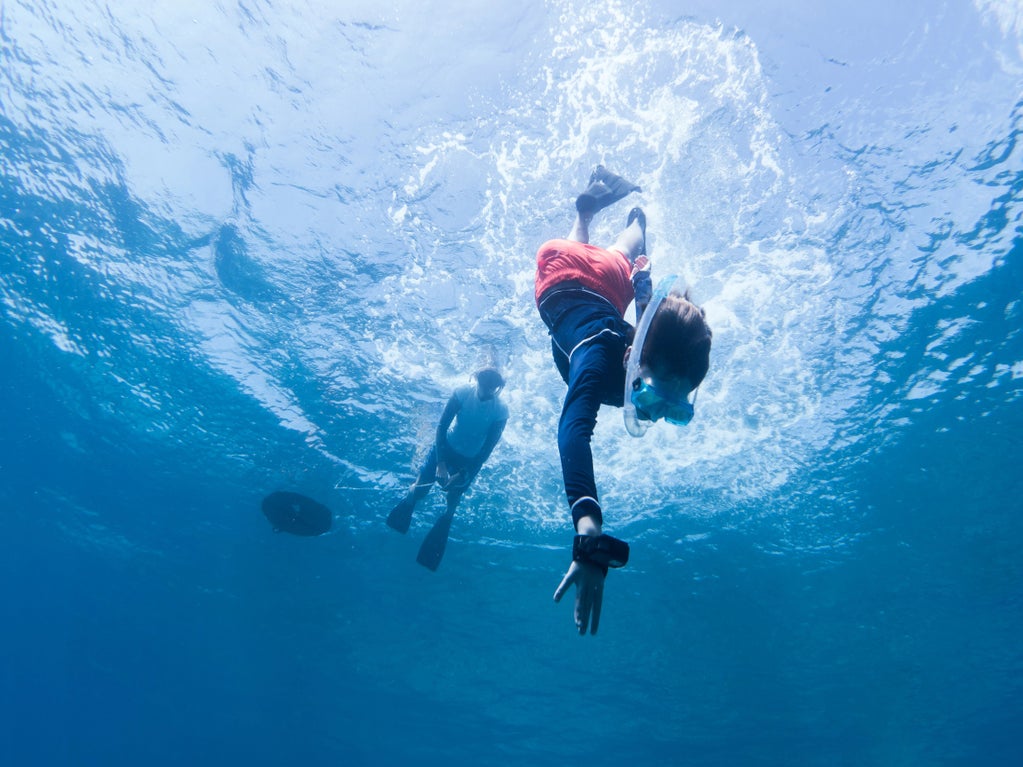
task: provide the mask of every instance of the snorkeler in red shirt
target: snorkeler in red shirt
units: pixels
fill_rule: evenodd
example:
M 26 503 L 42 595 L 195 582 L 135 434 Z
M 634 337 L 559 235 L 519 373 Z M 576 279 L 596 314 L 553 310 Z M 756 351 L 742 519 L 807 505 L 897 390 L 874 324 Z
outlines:
M 631 434 L 638 435 L 651 422 L 663 419 L 678 426 L 688 423 L 694 412 L 689 397 L 707 374 L 712 336 L 701 309 L 691 302 L 688 291 L 670 290 L 675 278 L 668 278 L 653 292 L 645 244 L 646 216 L 639 207 L 629 212 L 626 228 L 607 250 L 590 245 L 588 228 L 595 213 L 641 188 L 597 165 L 586 190 L 576 199 L 577 216 L 568 239 L 544 242 L 537 254 L 535 296 L 539 312 L 551 335 L 553 358 L 568 387 L 559 420 L 558 439 L 565 489 L 574 524 L 573 561 L 553 596 L 559 602 L 571 585 L 576 585 L 575 623 L 580 634 L 597 632 L 601 613 L 604 583 L 609 567 L 622 567 L 628 560 L 629 544 L 603 533 L 603 512 L 598 500 L 590 442 L 601 404 L 625 408 L 626 424 Z M 624 318 L 627 306 L 635 299 L 639 333 Z

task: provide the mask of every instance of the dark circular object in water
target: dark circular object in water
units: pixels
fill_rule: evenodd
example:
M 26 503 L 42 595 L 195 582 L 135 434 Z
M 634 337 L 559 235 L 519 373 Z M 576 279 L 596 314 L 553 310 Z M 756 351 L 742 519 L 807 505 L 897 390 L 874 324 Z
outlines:
M 331 528 L 332 514 L 326 506 L 306 496 L 294 492 L 278 491 L 267 495 L 262 502 L 262 510 L 272 526 L 275 532 L 285 532 L 302 536 L 315 536 L 325 533 Z

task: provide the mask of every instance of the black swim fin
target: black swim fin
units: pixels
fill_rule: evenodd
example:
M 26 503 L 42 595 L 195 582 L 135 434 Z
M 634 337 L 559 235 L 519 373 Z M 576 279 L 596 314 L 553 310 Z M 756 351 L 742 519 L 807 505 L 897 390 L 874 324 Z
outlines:
M 639 207 L 634 207 L 628 215 L 627 222 L 627 226 L 631 226 L 632 223 L 638 219 L 639 225 L 642 232 L 643 240 L 641 247 L 636 255 L 646 255 L 646 217 L 644 211 Z
M 432 571 L 437 571 L 445 552 L 446 544 L 448 540 L 451 525 L 454 515 L 453 510 L 444 513 L 436 522 L 427 535 L 423 542 L 417 556 L 417 562 Z
M 583 193 L 579 195 L 576 201 L 576 207 L 579 213 L 586 214 L 592 214 L 610 205 L 635 191 L 642 191 L 640 187 L 611 172 L 607 171 L 602 165 L 598 165 L 592 172 L 589 185 Z
M 409 528 L 415 505 L 407 495 L 391 511 L 387 519 L 387 524 L 393 529 L 403 534 L 407 532 Z

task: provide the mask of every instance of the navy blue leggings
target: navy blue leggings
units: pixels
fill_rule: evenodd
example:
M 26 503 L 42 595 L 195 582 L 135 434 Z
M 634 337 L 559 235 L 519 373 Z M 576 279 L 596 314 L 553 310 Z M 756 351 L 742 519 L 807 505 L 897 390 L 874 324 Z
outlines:
M 590 516 L 602 524 L 602 515 L 595 484 L 591 440 L 601 404 L 621 407 L 623 403 L 624 373 L 624 353 L 633 336 L 633 329 L 606 300 L 584 289 L 560 290 L 556 289 L 541 300 L 540 313 L 551 334 L 553 360 L 568 386 L 559 423 L 558 440 L 565 490 L 575 523 L 583 516 Z

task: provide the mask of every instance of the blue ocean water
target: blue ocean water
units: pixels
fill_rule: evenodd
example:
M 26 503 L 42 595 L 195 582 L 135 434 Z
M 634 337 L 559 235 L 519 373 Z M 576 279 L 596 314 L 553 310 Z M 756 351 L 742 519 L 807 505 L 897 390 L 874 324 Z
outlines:
M 1023 763 L 1023 519 L 1023 301 L 1023 8 L 1017 0 L 837 4 L 694 0 L 396 3 L 249 0 L 221 3 L 0 2 L 0 486 L 3 629 L 0 633 L 0 763 L 13 765 L 346 764 L 1013 765 Z M 554 438 L 562 390 L 531 295 L 535 250 L 543 240 L 567 233 L 574 195 L 599 161 L 641 183 L 655 273 L 682 273 L 715 330 L 712 364 L 691 425 L 628 439 L 616 410 L 603 411 L 593 443 L 609 531 L 633 543 L 630 566 L 609 576 L 599 635 L 576 636 L 569 605 L 551 603 L 571 539 Z M 509 429 L 457 515 L 443 566 L 434 574 L 415 564 L 416 549 L 443 503 L 439 493 L 423 504 L 405 538 L 382 521 L 408 484 L 449 392 L 491 357 L 508 372 Z M 278 488 L 310 494 L 334 510 L 333 531 L 315 539 L 272 533 L 259 500 Z M 597 219 L 594 241 L 611 240 L 632 202 Z

